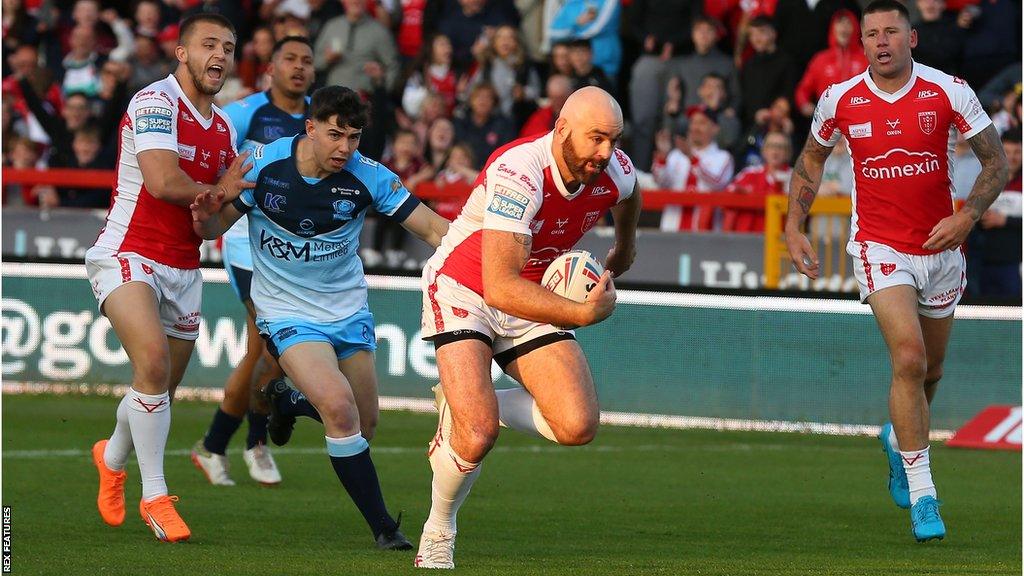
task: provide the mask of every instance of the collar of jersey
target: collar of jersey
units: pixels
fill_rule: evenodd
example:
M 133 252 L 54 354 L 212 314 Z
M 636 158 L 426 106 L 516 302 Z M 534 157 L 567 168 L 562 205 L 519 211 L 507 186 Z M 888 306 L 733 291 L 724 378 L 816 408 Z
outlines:
M 202 116 L 189 99 L 184 93 L 173 73 L 168 76 L 169 80 L 177 93 L 178 99 L 183 102 L 197 122 L 207 131 L 211 127 L 215 114 L 214 107 L 211 107 L 211 115 L 208 119 Z
M 910 92 L 918 77 L 917 72 L 917 64 L 912 59 L 911 63 L 912 67 L 912 73 L 906 84 L 897 91 L 891 94 L 880 89 L 874 82 L 870 72 L 870 68 L 864 72 L 865 82 L 870 91 L 883 100 L 890 104 L 894 103 Z

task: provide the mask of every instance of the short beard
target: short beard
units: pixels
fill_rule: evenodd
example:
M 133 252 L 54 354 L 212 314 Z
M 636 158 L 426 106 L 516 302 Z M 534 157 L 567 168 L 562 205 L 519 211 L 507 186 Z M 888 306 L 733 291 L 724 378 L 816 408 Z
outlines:
M 214 96 L 220 91 L 221 86 L 214 88 L 205 86 L 202 82 L 203 74 L 204 70 L 200 69 L 198 73 L 194 70 L 191 64 L 187 64 L 187 68 L 189 73 L 192 78 L 193 83 L 197 90 L 201 93 L 208 96 Z
M 588 160 L 582 158 L 576 151 L 571 142 L 571 136 L 563 141 L 562 146 L 563 159 L 570 172 L 574 182 L 585 184 L 590 184 L 597 179 L 607 166 L 607 163 L 601 164 L 594 163 L 600 169 L 593 175 L 589 177 L 585 169 Z

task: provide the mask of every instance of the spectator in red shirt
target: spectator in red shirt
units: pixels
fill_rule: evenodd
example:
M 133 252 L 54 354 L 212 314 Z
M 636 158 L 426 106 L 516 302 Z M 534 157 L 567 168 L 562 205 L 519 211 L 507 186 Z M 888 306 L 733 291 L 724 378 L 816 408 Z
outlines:
M 725 192 L 754 195 L 764 197 L 770 194 L 785 194 L 791 174 L 789 163 L 792 151 L 790 137 L 782 132 L 775 131 L 768 134 L 764 141 L 761 154 L 764 161 L 763 165 L 749 167 L 741 171 L 727 188 Z M 764 229 L 764 210 L 725 209 L 723 223 L 723 231 L 761 233 Z
M 551 75 L 546 84 L 546 94 L 547 104 L 539 108 L 529 116 L 519 133 L 520 138 L 544 134 L 551 131 L 563 105 L 573 89 L 573 84 L 569 77 L 559 74 Z
M 795 91 L 795 102 L 802 115 L 809 118 L 813 114 L 816 102 L 820 96 L 830 85 L 844 81 L 864 71 L 867 67 L 867 63 L 860 40 L 860 25 L 854 13 L 845 9 L 840 9 L 832 17 L 829 36 L 829 48 L 814 55 Z

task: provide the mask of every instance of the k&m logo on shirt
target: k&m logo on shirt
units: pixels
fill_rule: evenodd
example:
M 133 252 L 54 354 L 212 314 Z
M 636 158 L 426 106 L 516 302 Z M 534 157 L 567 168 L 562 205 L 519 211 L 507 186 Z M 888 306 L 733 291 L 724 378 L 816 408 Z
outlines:
M 529 198 L 523 194 L 501 185 L 494 185 L 494 195 L 488 207 L 488 211 L 503 217 L 518 220 L 522 220 L 525 214 L 526 208 L 529 202 Z

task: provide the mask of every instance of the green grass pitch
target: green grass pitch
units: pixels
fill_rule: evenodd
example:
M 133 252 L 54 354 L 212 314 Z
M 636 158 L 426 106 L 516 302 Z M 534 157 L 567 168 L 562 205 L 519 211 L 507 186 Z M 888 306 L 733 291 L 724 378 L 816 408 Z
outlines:
M 876 439 L 862 438 L 603 427 L 592 446 L 565 449 L 505 431 L 460 515 L 456 573 L 466 575 L 782 575 L 1021 574 L 1021 454 L 934 448 L 932 460 L 949 534 L 944 541 L 917 545 L 910 534 L 908 514 L 892 505 L 885 488 L 886 464 Z M 96 474 L 87 451 L 95 440 L 110 434 L 117 400 L 111 397 L 3 396 L 2 472 L 3 504 L 11 507 L 13 574 L 98 575 L 347 575 L 414 574 L 412 553 L 375 551 L 369 532 L 339 484 L 324 453 L 322 432 L 313 421 L 301 420 L 291 444 L 275 453 L 285 480 L 278 488 L 263 488 L 250 481 L 241 458 L 242 429 L 229 450 L 237 487 L 212 487 L 190 463 L 186 450 L 204 433 L 214 410 L 213 403 L 176 402 L 165 470 L 172 493 L 180 496 L 179 509 L 194 533 L 190 543 L 171 545 L 157 542 L 138 517 L 139 477 L 134 459 L 129 462 L 128 516 L 121 528 L 105 527 L 95 509 Z M 403 530 L 415 543 L 429 506 L 429 469 L 423 452 L 437 420 L 432 415 L 384 412 L 372 451 L 391 511 L 404 510 Z

